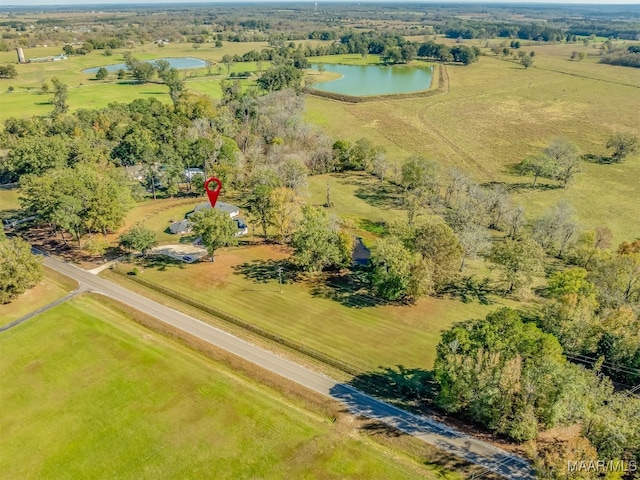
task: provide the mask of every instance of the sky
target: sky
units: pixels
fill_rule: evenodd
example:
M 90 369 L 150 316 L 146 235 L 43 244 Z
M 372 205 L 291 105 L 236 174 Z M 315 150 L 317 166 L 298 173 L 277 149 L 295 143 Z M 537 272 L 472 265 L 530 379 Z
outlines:
M 150 4 L 167 3 L 215 3 L 215 0 L 89 0 L 24 0 L 20 1 L 12 0 L 0 0 L 0 10 L 5 6 L 25 6 L 40 5 L 44 6 L 59 5 L 92 5 L 146 3 Z M 531 3 L 548 3 L 583 4 L 605 4 L 609 5 L 620 4 L 638 4 L 638 0 L 517 0 L 513 1 L 487 0 L 425 0 L 424 3 Z M 284 1 L 282 0 L 243 0 L 249 2 L 270 3 Z M 406 0 L 378 0 L 385 3 L 407 3 Z M 234 3 L 238 1 L 231 2 L 228 0 L 218 0 L 227 3 Z M 409 0 L 412 2 L 423 3 L 421 0 Z M 354 3 L 358 0 L 341 0 Z M 307 0 L 311 3 L 315 0 Z M 340 0 L 329 0 L 332 1 L 342 1 Z M 299 2 L 301 0 L 291 0 Z M 319 5 L 323 4 L 320 0 Z M 369 0 L 362 0 L 365 2 Z

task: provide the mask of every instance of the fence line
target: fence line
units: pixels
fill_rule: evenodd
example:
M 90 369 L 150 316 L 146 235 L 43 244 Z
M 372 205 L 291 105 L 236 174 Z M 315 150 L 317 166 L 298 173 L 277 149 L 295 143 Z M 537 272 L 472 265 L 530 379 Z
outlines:
M 262 328 L 247 322 L 235 316 L 214 307 L 188 297 L 168 288 L 135 276 L 115 266 L 112 271 L 117 274 L 123 276 L 136 283 L 169 297 L 191 306 L 260 336 L 285 346 L 346 373 L 355 376 L 362 374 L 363 370 L 296 342 L 282 337 Z

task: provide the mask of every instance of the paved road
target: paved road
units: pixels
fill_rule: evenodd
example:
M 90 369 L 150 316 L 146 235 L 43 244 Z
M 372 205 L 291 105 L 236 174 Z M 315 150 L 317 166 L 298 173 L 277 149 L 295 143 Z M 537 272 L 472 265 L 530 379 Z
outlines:
M 339 383 L 332 379 L 249 343 L 235 336 L 161 304 L 74 266 L 51 257 L 45 257 L 44 265 L 78 281 L 80 287 L 108 296 L 183 331 L 325 396 L 336 399 L 346 405 L 353 414 L 373 418 L 399 429 L 441 449 L 510 479 L 531 480 L 536 477 L 527 462 L 492 445 L 461 433 L 429 418 L 412 414 L 369 396 L 348 385 Z

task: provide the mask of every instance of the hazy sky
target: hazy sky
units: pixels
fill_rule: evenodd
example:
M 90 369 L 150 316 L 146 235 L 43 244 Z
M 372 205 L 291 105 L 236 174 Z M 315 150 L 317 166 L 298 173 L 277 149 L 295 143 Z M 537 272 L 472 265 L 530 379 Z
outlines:
M 92 1 L 82 0 L 0 0 L 0 10 L 5 6 L 44 5 L 85 5 L 116 4 L 147 3 L 151 4 L 166 3 L 215 3 L 215 0 L 96 0 Z M 487 0 L 449 0 L 454 3 L 560 3 L 583 4 L 637 4 L 639 0 L 517 0 L 513 1 Z M 406 3 L 406 0 L 378 0 L 390 3 Z M 263 2 L 268 3 L 271 1 L 284 1 L 282 0 L 245 0 L 243 1 Z M 427 0 L 424 3 L 442 3 L 448 0 Z M 219 0 L 228 3 L 236 3 L 238 0 L 231 2 L 228 0 Z M 358 0 L 336 0 L 339 1 L 350 1 L 354 3 Z M 306 0 L 313 4 L 314 0 Z M 323 5 L 320 0 L 318 5 Z M 299 2 L 301 0 L 291 0 Z

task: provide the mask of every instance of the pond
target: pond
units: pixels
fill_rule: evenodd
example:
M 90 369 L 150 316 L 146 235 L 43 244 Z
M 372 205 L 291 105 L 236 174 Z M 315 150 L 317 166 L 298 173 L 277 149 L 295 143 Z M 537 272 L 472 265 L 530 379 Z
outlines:
M 153 63 L 159 60 L 164 60 L 168 61 L 171 68 L 175 68 L 179 70 L 203 68 L 206 67 L 206 62 L 203 60 L 191 57 L 181 57 L 177 58 L 161 58 L 145 61 L 148 63 Z M 127 67 L 125 63 L 121 63 L 103 66 L 110 72 L 115 72 L 121 69 L 127 70 Z M 83 73 L 96 74 L 100 67 L 95 67 L 83 70 Z
M 364 66 L 333 64 L 323 64 L 326 71 L 341 74 L 340 78 L 330 81 L 317 83 L 313 86 L 317 90 L 353 96 L 383 95 L 415 92 L 429 89 L 431 84 L 433 67 L 422 67 L 368 65 Z M 317 69 L 317 65 L 312 66 Z

